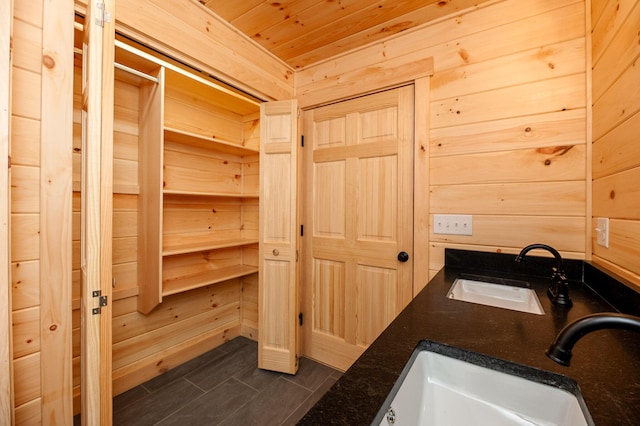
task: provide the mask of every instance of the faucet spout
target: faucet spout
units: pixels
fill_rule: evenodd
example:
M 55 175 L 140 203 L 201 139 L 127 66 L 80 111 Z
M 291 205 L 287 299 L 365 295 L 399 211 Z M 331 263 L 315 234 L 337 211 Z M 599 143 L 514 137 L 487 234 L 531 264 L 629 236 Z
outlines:
M 529 251 L 536 249 L 542 249 L 548 251 L 553 255 L 556 261 L 556 267 L 551 278 L 554 284 L 548 289 L 547 293 L 549 297 L 554 304 L 570 307 L 573 305 L 572 301 L 569 296 L 569 285 L 566 277 L 562 258 L 559 252 L 552 247 L 544 244 L 532 244 L 523 248 L 514 260 L 517 262 L 523 262 L 526 255 Z
M 625 329 L 640 332 L 640 318 L 629 315 L 614 313 L 602 313 L 585 316 L 571 323 L 562 329 L 554 341 L 545 352 L 548 357 L 557 363 L 564 366 L 569 366 L 572 355 L 572 350 L 577 341 L 585 335 L 594 331 L 604 329 Z
M 564 274 L 564 269 L 563 262 L 562 258 L 560 254 L 557 250 L 550 246 L 545 244 L 532 244 L 523 248 L 514 261 L 519 262 L 523 262 L 526 255 L 529 251 L 536 249 L 542 249 L 547 251 L 551 253 L 554 257 L 556 261 L 556 273 Z

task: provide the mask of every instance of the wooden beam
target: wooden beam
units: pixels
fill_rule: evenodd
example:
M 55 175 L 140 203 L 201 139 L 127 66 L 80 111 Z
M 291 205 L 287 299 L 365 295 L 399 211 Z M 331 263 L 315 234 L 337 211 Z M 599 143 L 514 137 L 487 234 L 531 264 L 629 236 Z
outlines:
M 72 369 L 71 278 L 72 182 L 73 100 L 73 31 L 74 11 L 72 2 L 44 1 L 42 44 L 42 84 L 40 202 L 40 285 L 41 307 L 40 311 L 41 355 L 42 418 L 56 424 L 73 424 L 72 390 Z

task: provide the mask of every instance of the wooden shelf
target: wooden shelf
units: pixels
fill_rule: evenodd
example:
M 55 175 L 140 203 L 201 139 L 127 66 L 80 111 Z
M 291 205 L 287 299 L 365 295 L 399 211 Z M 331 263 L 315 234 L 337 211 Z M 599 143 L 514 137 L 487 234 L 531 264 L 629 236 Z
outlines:
M 211 149 L 215 149 L 229 154 L 241 156 L 255 155 L 259 155 L 259 150 L 248 148 L 229 141 L 222 140 L 217 138 L 198 134 L 169 127 L 164 127 L 165 136 L 165 140 L 169 140 L 174 142 Z
M 230 267 L 224 268 L 182 276 L 174 279 L 163 281 L 162 296 L 166 296 L 202 287 L 231 279 L 249 275 L 258 272 L 258 267 L 243 265 L 237 265 Z
M 149 314 L 166 296 L 252 274 L 258 273 L 258 231 L 260 102 L 234 89 L 151 54 L 119 41 L 116 53 L 120 63 L 118 71 L 138 85 L 140 98 L 148 107 L 142 108 L 139 127 L 139 186 L 123 185 L 113 190 L 139 194 L 140 205 L 139 236 L 145 240 L 138 258 L 139 267 L 146 272 L 139 280 L 138 312 Z
M 163 256 L 169 256 L 189 253 L 203 251 L 234 247 L 239 247 L 258 243 L 258 239 L 240 239 L 238 240 L 214 241 L 207 243 L 200 243 L 182 244 L 164 248 L 163 252 Z
M 183 195 L 205 197 L 215 197 L 238 198 L 257 198 L 260 196 L 257 194 L 242 194 L 222 193 L 210 192 L 190 191 L 165 189 L 163 192 L 164 195 Z

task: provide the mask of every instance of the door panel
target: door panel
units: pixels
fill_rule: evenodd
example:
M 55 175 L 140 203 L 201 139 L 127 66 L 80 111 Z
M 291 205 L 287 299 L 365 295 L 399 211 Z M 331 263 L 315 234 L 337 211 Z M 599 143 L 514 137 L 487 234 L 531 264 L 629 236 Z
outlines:
M 395 308 L 397 304 L 396 288 L 397 284 L 397 274 L 395 269 L 378 267 L 369 265 L 358 265 L 356 283 L 358 296 L 357 303 L 357 312 L 368 321 L 357 321 L 357 345 L 368 346 L 374 340 L 395 317 Z
M 314 205 L 321 206 L 325 208 L 317 208 L 314 212 L 314 235 L 341 239 L 345 238 L 345 216 L 344 216 L 346 197 L 346 185 L 345 174 L 346 166 L 345 161 L 334 161 L 321 163 L 314 165 L 316 179 L 321 182 L 326 182 L 326 185 L 320 186 L 314 189 Z
M 341 369 L 347 369 L 351 364 L 410 301 L 412 295 L 413 211 L 413 85 L 306 111 L 304 115 L 304 135 L 309 144 L 304 150 L 304 225 L 312 231 L 303 238 L 304 283 L 303 290 L 305 317 L 310 318 L 303 326 L 303 354 Z M 409 252 L 409 261 L 403 264 L 396 259 L 399 251 Z
M 361 159 L 357 167 L 359 174 L 358 208 L 359 224 L 358 240 L 391 241 L 397 241 L 397 212 L 398 208 L 397 189 L 397 156 L 386 156 Z
M 343 319 L 345 295 L 345 262 L 340 262 L 321 259 L 314 259 L 314 274 L 313 281 L 314 285 L 313 292 L 314 296 L 313 305 L 313 312 L 318 313 L 312 317 L 314 321 L 313 327 L 315 331 L 324 333 L 338 337 L 344 338 L 344 323 Z
M 259 285 L 259 321 L 258 364 L 259 368 L 295 374 L 298 367 L 298 332 L 297 315 L 299 311 L 297 280 L 297 247 L 298 243 L 297 228 L 298 224 L 297 209 L 297 103 L 293 101 L 265 102 L 261 107 L 260 192 L 259 232 L 260 236 L 259 254 L 260 262 Z

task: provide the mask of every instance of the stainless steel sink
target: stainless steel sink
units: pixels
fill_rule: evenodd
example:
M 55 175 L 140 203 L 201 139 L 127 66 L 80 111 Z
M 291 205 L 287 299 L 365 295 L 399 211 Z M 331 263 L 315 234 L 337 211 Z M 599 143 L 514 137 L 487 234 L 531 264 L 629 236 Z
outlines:
M 450 290 L 446 296 L 451 299 L 508 309 L 540 315 L 544 315 L 544 311 L 537 296 L 536 292 L 528 287 L 528 283 L 523 281 L 509 280 L 492 280 L 488 277 L 465 277 L 463 276 L 455 280 Z

